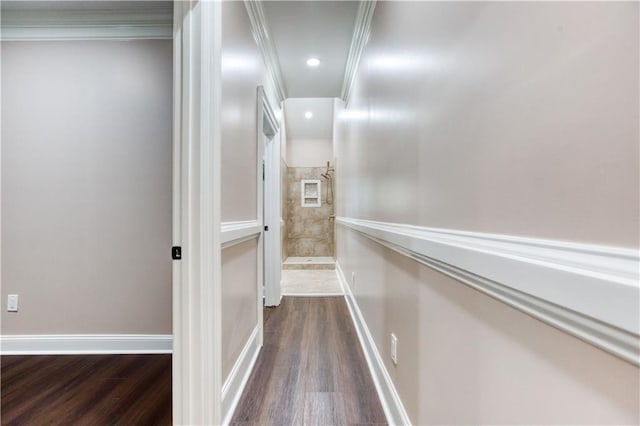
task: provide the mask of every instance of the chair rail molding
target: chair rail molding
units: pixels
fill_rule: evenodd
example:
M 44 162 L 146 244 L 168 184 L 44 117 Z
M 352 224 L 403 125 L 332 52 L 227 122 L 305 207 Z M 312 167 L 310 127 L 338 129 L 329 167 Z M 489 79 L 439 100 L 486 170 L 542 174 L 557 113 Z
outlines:
M 6 41 L 52 40 L 151 39 L 171 39 L 173 32 L 173 11 L 170 3 L 150 2 L 125 3 L 119 2 L 64 2 L 23 2 L 6 3 L 3 7 L 1 21 L 1 40 Z
M 605 246 L 581 244 L 570 242 L 432 228 L 343 217 L 337 217 L 337 223 L 416 261 L 450 276 L 467 285 L 549 324 L 611 353 L 635 365 L 640 366 L 640 294 L 639 273 L 640 257 L 637 250 Z
M 258 237 L 262 231 L 262 225 L 256 220 L 246 220 L 248 221 L 243 221 L 221 222 L 221 236 L 222 248 L 224 249 Z
M 361 1 L 357 12 L 353 35 L 348 55 L 340 97 L 347 105 L 349 98 L 359 64 L 370 35 L 371 29 L 371 24 L 376 4 L 376 0 Z
M 248 13 L 254 38 L 261 52 L 269 75 L 273 83 L 275 90 L 280 102 L 284 101 L 287 97 L 286 89 L 275 47 L 271 38 L 266 19 L 262 3 L 261 1 L 251 0 L 245 0 L 244 3 Z

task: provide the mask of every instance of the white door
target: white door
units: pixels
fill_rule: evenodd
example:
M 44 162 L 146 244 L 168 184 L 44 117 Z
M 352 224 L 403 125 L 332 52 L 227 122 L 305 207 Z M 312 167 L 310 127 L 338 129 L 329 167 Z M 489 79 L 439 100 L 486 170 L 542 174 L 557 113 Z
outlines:
M 259 109 L 258 122 L 259 136 L 263 142 L 263 165 L 259 171 L 263 176 L 263 206 L 264 242 L 263 246 L 264 260 L 264 306 L 276 306 L 280 304 L 281 296 L 281 270 L 280 207 L 281 200 L 280 175 L 280 143 L 278 125 L 275 116 L 262 88 L 258 87 L 258 103 Z

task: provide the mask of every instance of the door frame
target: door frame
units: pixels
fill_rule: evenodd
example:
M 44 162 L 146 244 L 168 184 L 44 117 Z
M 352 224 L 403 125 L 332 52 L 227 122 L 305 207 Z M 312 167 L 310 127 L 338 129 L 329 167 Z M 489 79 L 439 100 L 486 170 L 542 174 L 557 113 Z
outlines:
M 264 306 L 276 306 L 280 304 L 281 298 L 281 225 L 280 221 L 281 203 L 281 189 L 280 168 L 281 149 L 279 124 L 273 108 L 266 94 L 263 86 L 258 86 L 258 114 L 257 127 L 259 151 L 258 160 L 258 173 L 259 177 L 258 188 L 258 207 L 263 225 L 263 245 L 260 249 L 263 257 L 263 284 L 259 283 L 258 293 L 259 297 L 259 319 L 262 319 L 262 300 L 264 294 Z
M 174 424 L 220 424 L 222 375 L 221 358 L 221 179 L 221 65 L 222 51 L 221 44 L 222 4 L 218 1 L 190 0 L 175 0 L 173 29 L 174 77 L 173 224 L 172 245 L 181 247 L 182 253 L 181 259 L 173 260 L 173 314 L 172 401 Z

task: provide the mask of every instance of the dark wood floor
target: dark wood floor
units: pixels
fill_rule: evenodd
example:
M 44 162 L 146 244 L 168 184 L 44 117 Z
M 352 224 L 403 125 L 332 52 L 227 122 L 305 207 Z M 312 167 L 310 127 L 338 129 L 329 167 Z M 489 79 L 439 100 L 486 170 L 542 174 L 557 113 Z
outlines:
M 345 303 L 342 297 L 317 297 L 299 298 L 285 297 L 280 307 L 265 309 L 265 338 L 264 345 L 232 421 L 236 425 L 360 425 L 387 424 Z M 1 356 L 0 416 L 3 425 L 65 424 L 84 425 L 156 425 L 171 424 L 171 355 L 57 355 L 53 356 Z
M 279 307 L 265 310 L 265 332 L 264 345 L 232 420 L 233 425 L 361 425 L 386 424 L 386 420 L 380 403 L 345 302 L 342 297 L 309 297 L 303 298 L 285 297 Z
M 1 356 L 1 381 L 0 414 L 2 425 L 66 424 L 83 425 L 166 425 L 171 424 L 171 355 L 58 355 L 54 356 Z

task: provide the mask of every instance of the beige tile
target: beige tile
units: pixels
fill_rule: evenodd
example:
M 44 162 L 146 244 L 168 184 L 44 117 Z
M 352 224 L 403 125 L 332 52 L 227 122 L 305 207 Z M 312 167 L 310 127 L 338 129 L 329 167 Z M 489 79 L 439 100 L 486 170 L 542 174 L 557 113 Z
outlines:
M 335 270 L 282 270 L 282 293 L 285 294 L 342 294 L 342 292 Z
M 288 168 L 286 175 L 287 186 L 286 202 L 284 207 L 287 232 L 285 243 L 286 251 L 289 256 L 334 256 L 333 223 L 328 217 L 334 213 L 333 205 L 327 204 L 326 200 L 328 188 L 326 180 L 322 180 L 322 196 L 323 202 L 320 207 L 302 207 L 300 197 L 300 179 L 320 179 L 320 174 L 326 170 L 321 168 Z

